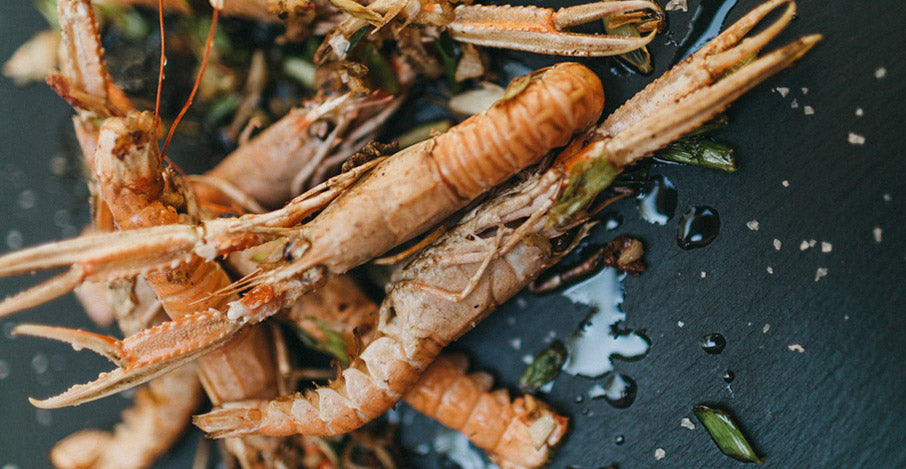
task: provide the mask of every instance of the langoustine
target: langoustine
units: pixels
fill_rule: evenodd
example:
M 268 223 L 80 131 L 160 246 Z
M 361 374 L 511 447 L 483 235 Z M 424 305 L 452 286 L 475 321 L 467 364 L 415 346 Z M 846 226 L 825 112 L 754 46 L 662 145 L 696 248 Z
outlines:
M 531 224 L 522 224 L 518 233 L 501 222 L 503 203 L 508 201 L 514 210 L 512 221 L 522 220 L 534 213 L 545 214 L 569 179 L 565 173 L 570 167 L 558 167 L 538 178 L 530 192 L 509 193 L 489 212 L 477 212 L 459 226 L 473 223 L 471 234 L 468 229 L 453 230 L 428 253 L 412 262 L 407 270 L 414 277 L 404 279 L 394 290 L 411 289 L 424 304 L 437 303 L 439 299 L 464 297 L 456 304 L 463 303 L 462 308 L 477 309 L 477 315 L 471 311 L 459 317 L 453 317 L 459 321 L 451 327 L 426 321 L 438 321 L 446 315 L 441 311 L 438 318 L 420 319 L 410 317 L 413 313 L 402 309 L 403 302 L 399 303 L 400 308 L 390 308 L 397 314 L 382 314 L 382 335 L 357 359 L 359 370 L 355 364 L 346 372 L 335 388 L 346 392 L 345 383 L 364 384 L 351 392 L 370 394 L 388 393 L 387 401 L 391 401 L 412 381 L 411 374 L 427 366 L 424 362 L 436 353 L 442 342 L 468 329 L 471 324 L 510 294 L 510 287 L 489 284 L 490 274 L 502 271 L 517 284 L 531 277 L 554 253 L 547 252 L 541 240 L 561 233 L 544 231 L 554 229 L 543 215 L 536 216 Z M 750 64 L 721 81 L 711 89 L 696 93 L 674 104 L 670 111 L 685 110 L 683 117 L 695 116 L 687 123 L 668 122 L 666 132 L 658 138 L 670 139 L 702 122 L 704 115 L 721 109 L 739 94 L 759 81 L 764 75 L 781 69 L 803 54 L 818 40 L 813 35 Z M 348 411 L 349 401 L 343 399 L 358 399 L 361 395 L 335 397 L 323 389 L 296 404 L 299 415 L 310 415 L 316 403 L 323 411 L 331 398 L 339 407 L 326 410 L 333 413 L 331 423 L 301 424 L 297 422 L 267 421 L 280 431 L 299 429 L 301 425 L 321 425 L 325 427 L 343 427 L 356 419 L 355 412 Z M 646 131 L 634 135 L 621 132 L 600 147 L 613 144 L 613 157 L 607 160 L 617 171 L 630 160 L 642 156 L 658 144 L 649 140 Z M 266 419 L 291 418 L 295 412 L 275 411 L 273 416 L 266 415 L 267 407 L 254 406 L 247 413 L 250 421 L 238 423 L 259 423 Z M 757 36 L 761 41 L 747 42 L 732 54 L 746 56 L 773 35 L 763 33 Z M 365 369 L 379 380 L 392 377 L 397 381 L 383 389 L 379 384 L 362 383 L 367 377 Z M 446 279 L 438 269 L 456 266 L 457 283 L 441 283 Z M 216 412 L 202 422 L 217 422 L 216 417 L 227 417 L 226 411 L 239 415 L 243 410 L 234 408 Z M 485 232 L 493 227 L 495 231 L 491 241 L 468 236 Z M 448 295 L 436 286 L 455 285 L 460 294 Z M 756 17 L 785 2 L 772 2 L 760 9 Z M 630 119 L 633 125 L 648 124 L 648 115 Z M 572 214 L 565 216 L 573 221 L 581 219 L 581 203 Z M 638 149 L 629 148 L 625 143 L 642 141 L 645 145 Z M 722 72 L 718 66 L 716 74 L 709 66 L 707 82 Z M 751 26 L 736 27 L 733 33 L 744 34 Z M 473 221 L 483 217 L 492 224 L 482 226 Z M 737 62 L 725 54 L 717 62 Z M 682 74 L 676 73 L 668 80 L 661 81 L 659 86 L 665 86 L 670 81 Z M 401 330 L 403 325 L 417 327 L 412 333 Z M 483 298 L 477 304 L 480 308 L 469 308 L 475 298 Z M 242 432 L 261 430 L 249 424 Z M 393 345 L 395 339 L 408 339 L 399 346 Z M 694 59 L 682 64 L 681 68 L 696 64 Z M 789 7 L 783 25 L 793 15 Z M 379 357 L 386 363 L 386 367 L 377 365 Z M 452 241 L 452 236 L 462 236 L 459 242 Z M 456 244 L 461 244 L 462 253 L 457 253 Z M 487 255 L 501 247 L 500 254 Z M 374 367 L 366 359 L 376 359 Z M 396 360 L 403 355 L 410 361 Z M 733 34 L 720 36 L 725 41 Z M 224 434 L 238 430 L 222 430 Z M 442 328 L 439 337 L 435 328 Z M 403 376 L 397 377 L 395 372 L 402 372 Z M 371 414 L 375 409 L 365 409 Z M 516 261 L 529 263 L 524 266 Z M 455 316 L 451 313 L 445 317 Z
M 584 209 L 595 194 L 584 194 L 580 199 L 570 190 L 586 161 L 603 162 L 617 172 L 630 162 L 643 157 L 711 118 L 746 90 L 797 60 L 820 39 L 819 34 L 805 37 L 749 63 L 713 84 L 679 97 L 656 111 L 637 113 L 618 113 L 604 122 L 603 127 L 622 125 L 624 130 L 607 138 L 594 140 L 582 149 L 569 147 L 549 170 L 532 174 L 521 183 L 478 206 L 431 246 L 417 254 L 399 273 L 381 306 L 377 337 L 330 386 L 265 402 L 257 401 L 230 404 L 194 419 L 197 425 L 214 436 L 222 437 L 247 433 L 282 434 L 329 434 L 348 431 L 384 412 L 412 388 L 421 373 L 444 346 L 467 331 L 500 304 L 520 290 L 567 251 L 570 243 L 550 243 L 553 239 L 569 235 L 570 229 L 583 227 Z M 670 97 L 678 94 L 670 88 L 688 76 L 706 57 L 718 57 L 703 82 L 707 85 L 740 60 L 757 51 L 793 17 L 795 11 L 793 3 L 779 0 L 765 3 L 723 33 L 699 55 L 685 61 L 642 94 Z M 771 11 L 786 3 L 786 9 L 775 23 L 733 49 L 733 45 Z M 667 120 L 667 124 L 653 124 L 659 117 Z M 553 246 L 567 246 L 565 251 L 556 251 Z M 587 190 L 600 192 L 601 186 Z

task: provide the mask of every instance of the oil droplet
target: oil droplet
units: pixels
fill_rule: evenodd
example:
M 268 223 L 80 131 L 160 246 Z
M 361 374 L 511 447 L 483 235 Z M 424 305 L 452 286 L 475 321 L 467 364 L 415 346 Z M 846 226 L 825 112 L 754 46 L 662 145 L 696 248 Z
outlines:
M 672 182 L 664 176 L 660 176 L 653 179 L 649 185 L 640 193 L 637 199 L 637 208 L 640 215 L 647 222 L 660 225 L 666 225 L 667 221 L 673 217 L 677 204 L 677 192 Z
M 728 384 L 732 382 L 735 378 L 735 373 L 731 370 L 725 370 L 722 376 L 723 380 Z
M 678 222 L 677 235 L 677 242 L 680 247 L 687 250 L 702 247 L 708 245 L 715 239 L 719 232 L 720 226 L 720 221 L 719 216 L 716 210 L 707 206 L 691 206 L 680 218 Z
M 702 349 L 709 354 L 720 354 L 726 346 L 726 340 L 720 333 L 712 333 L 703 336 L 699 339 Z
M 614 443 L 617 445 L 621 445 L 625 443 L 625 439 L 624 435 L 620 434 L 618 435 L 616 435 L 614 439 Z

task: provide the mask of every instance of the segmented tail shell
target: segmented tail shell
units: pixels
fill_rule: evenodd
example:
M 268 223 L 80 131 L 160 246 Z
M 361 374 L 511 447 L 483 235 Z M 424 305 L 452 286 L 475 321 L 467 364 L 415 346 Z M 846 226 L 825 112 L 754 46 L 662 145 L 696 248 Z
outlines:
M 525 86 L 518 94 L 518 99 L 502 99 L 485 112 L 473 116 L 437 138 L 432 155 L 444 179 L 459 196 L 466 199 L 472 199 L 526 167 L 538 161 L 547 151 L 566 144 L 575 133 L 592 125 L 599 117 L 604 105 L 604 94 L 601 82 L 591 70 L 577 63 L 562 63 L 518 80 L 510 86 Z

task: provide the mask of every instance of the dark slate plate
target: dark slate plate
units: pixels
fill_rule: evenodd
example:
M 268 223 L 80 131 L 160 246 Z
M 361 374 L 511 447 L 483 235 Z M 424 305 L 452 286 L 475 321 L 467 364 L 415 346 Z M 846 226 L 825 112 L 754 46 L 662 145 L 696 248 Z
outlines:
M 731 126 L 717 135 L 737 148 L 742 168 L 732 175 L 679 166 L 658 166 L 653 172 L 667 176 L 678 188 L 678 214 L 691 205 L 710 205 L 721 213 L 721 234 L 707 247 L 686 252 L 675 245 L 676 217 L 662 227 L 640 221 L 631 201 L 617 205 L 625 220 L 619 231 L 645 240 L 648 272 L 625 281 L 627 326 L 645 332 L 652 342 L 650 354 L 635 362 L 617 361 L 616 368 L 638 382 L 638 399 L 627 409 L 616 409 L 599 400 L 575 400 L 595 382 L 582 378 L 559 376 L 546 400 L 572 418 L 572 431 L 552 465 L 643 467 L 731 467 L 740 464 L 720 454 L 690 410 L 697 403 L 712 403 L 732 411 L 770 467 L 906 467 L 906 372 L 906 325 L 903 290 L 906 285 L 906 161 L 902 157 L 906 65 L 902 62 L 906 15 L 896 2 L 885 0 L 866 6 L 835 0 L 801 3 L 799 16 L 776 44 L 817 31 L 826 39 L 796 67 L 781 73 L 740 99 L 729 111 Z M 108 366 L 101 359 L 46 341 L 8 337 L 11 324 L 22 320 L 91 328 L 73 299 L 65 298 L 1 322 L 0 347 L 0 465 L 44 467 L 49 446 L 79 428 L 111 426 L 128 400 L 116 396 L 72 409 L 38 411 L 27 404 L 26 396 L 44 397 L 91 378 Z M 0 80 L 0 102 L 6 116 L 0 125 L 0 183 L 2 251 L 20 237 L 24 246 L 72 235 L 87 219 L 86 192 L 74 171 L 60 176 L 51 171 L 64 143 L 58 137 L 69 124 L 67 107 L 43 85 L 17 89 L 6 79 Z M 520 357 L 539 350 L 550 333 L 565 339 L 589 311 L 557 295 L 542 297 L 520 294 L 524 307 L 512 301 L 453 346 L 473 356 L 476 366 L 493 372 L 502 385 L 514 388 L 523 367 Z M 0 57 L 5 58 L 44 22 L 27 2 L 15 2 L 0 17 Z M 652 78 L 613 72 L 612 60 L 586 61 L 604 78 L 609 112 Z M 403 442 L 409 449 L 431 441 L 438 428 L 404 408 Z M 187 467 L 200 435 L 194 431 L 159 466 Z M 678 47 L 668 38 L 658 38 L 654 47 L 658 76 L 673 62 Z M 692 0 L 688 12 L 670 12 L 671 37 L 680 42 L 699 3 Z M 699 336 L 720 331 L 729 343 L 721 355 L 708 355 L 698 346 Z M 2 279 L 3 296 L 33 283 L 34 278 Z M 742 0 L 729 12 L 729 23 L 759 2 Z M 416 468 L 437 464 L 437 458 L 408 452 Z M 730 390 L 720 377 L 726 368 L 736 372 Z M 519 56 L 530 65 L 548 64 L 546 58 Z M 849 133 L 865 136 L 862 146 L 849 143 Z M 692 431 L 679 425 L 685 417 L 697 425 Z M 802 251 L 799 244 L 811 240 L 818 245 Z M 614 444 L 615 435 L 624 435 L 625 444 Z M 656 449 L 663 449 L 664 459 L 655 460 Z M 830 243 L 831 252 L 822 252 L 822 242 Z M 509 343 L 521 338 L 520 351 Z M 746 226 L 758 220 L 758 231 Z M 828 273 L 816 281 L 819 268 Z M 789 350 L 798 343 L 805 352 Z

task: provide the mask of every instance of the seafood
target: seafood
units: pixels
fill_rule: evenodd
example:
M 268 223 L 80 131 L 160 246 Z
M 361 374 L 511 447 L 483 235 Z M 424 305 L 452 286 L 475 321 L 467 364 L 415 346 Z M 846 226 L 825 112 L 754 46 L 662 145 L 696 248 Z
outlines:
M 534 174 L 510 191 L 503 192 L 469 214 L 433 246 L 417 255 L 403 270 L 381 309 L 378 336 L 331 387 L 268 402 L 231 403 L 197 420 L 200 425 L 220 436 L 250 433 L 287 432 L 323 433 L 346 430 L 383 411 L 401 397 L 444 345 L 463 333 L 562 254 L 545 241 L 568 234 L 570 227 L 583 224 L 583 209 L 591 199 L 570 199 L 567 210 L 558 212 L 559 224 L 550 222 L 549 211 L 568 194 L 577 176 L 603 159 L 615 171 L 698 125 L 769 74 L 784 68 L 805 53 L 820 37 L 811 35 L 746 65 L 712 85 L 726 70 L 764 45 L 792 17 L 792 2 L 772 1 L 732 27 L 714 42 L 653 85 L 648 96 L 663 97 L 668 104 L 659 110 L 646 109 L 641 103 L 631 101 L 600 127 L 623 130 L 594 137 L 585 150 L 567 154 L 548 171 Z M 732 48 L 765 14 L 783 4 L 789 5 L 781 19 L 757 35 Z M 171 235 L 159 243 L 175 239 L 194 246 L 197 231 L 168 232 L 148 229 L 144 235 Z M 184 258 L 184 253 L 174 253 L 165 262 L 148 255 L 115 275 L 129 274 L 142 261 L 158 266 Z M 7 274 L 82 259 L 71 255 L 49 263 L 6 269 Z M 267 215 L 258 231 L 286 227 L 267 222 L 302 219 L 280 215 Z M 39 250 L 6 259 L 15 261 L 37 257 Z M 225 243 L 203 243 L 201 247 L 218 247 L 235 248 Z M 106 242 L 140 238 L 125 236 L 105 237 Z M 700 83 L 683 82 L 695 73 L 702 77 Z M 358 183 L 340 197 L 349 197 L 360 187 Z M 100 252 L 99 238 L 86 244 Z M 250 227 L 238 234 L 255 238 Z M 317 285 L 319 272 L 308 272 Z M 665 123 L 658 123 L 656 117 L 670 116 Z M 338 186 L 326 184 L 323 189 L 328 192 Z M 373 174 L 381 174 L 381 165 Z
M 743 92 L 801 57 L 821 38 L 811 34 L 751 62 L 710 86 L 705 86 L 651 113 L 615 113 L 624 131 L 590 143 L 581 149 L 568 148 L 548 171 L 536 172 L 514 187 L 479 205 L 430 247 L 419 252 L 398 274 L 381 307 L 377 336 L 330 386 L 267 401 L 231 403 L 194 419 L 197 426 L 217 437 L 254 433 L 271 434 L 328 434 L 349 431 L 387 410 L 414 385 L 418 377 L 446 344 L 456 339 L 562 256 L 573 243 L 551 243 L 556 238 L 571 235 L 570 230 L 586 227 L 583 208 L 593 197 L 579 204 L 569 199 L 566 223 L 552 223 L 552 218 L 563 218 L 553 210 L 573 195 L 568 191 L 576 176 L 570 173 L 582 162 L 604 160 L 618 171 L 626 164 L 647 154 L 708 120 Z M 793 2 L 770 1 L 757 8 L 714 40 L 721 47 L 707 46 L 701 54 L 724 59 L 712 64 L 712 81 L 743 58 L 757 51 L 793 17 L 795 10 Z M 647 95 L 661 96 L 660 86 L 669 88 L 695 68 L 702 57 L 691 57 L 651 86 Z M 787 5 L 777 22 L 736 47 L 732 46 L 770 12 L 782 5 Z M 671 122 L 656 133 L 649 132 L 659 116 Z M 637 143 L 634 151 L 624 146 L 626 140 Z M 610 116 L 602 126 L 617 126 Z M 602 147 L 622 151 L 600 152 Z M 551 247 L 566 245 L 562 252 Z
M 477 446 L 487 451 L 490 459 L 503 468 L 530 468 L 543 466 L 549 459 L 551 448 L 557 445 L 566 433 L 567 419 L 555 413 L 542 402 L 528 394 L 511 400 L 506 389 L 491 390 L 493 378 L 484 372 L 465 374 L 469 363 L 463 355 L 441 355 L 426 370 L 414 388 L 405 395 L 403 400 L 417 410 L 466 435 Z

